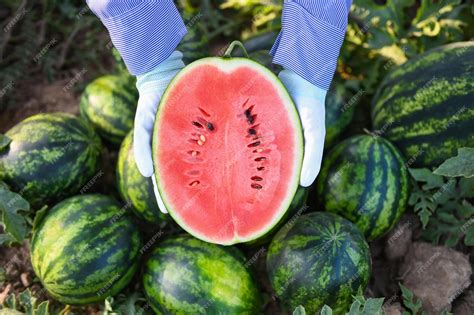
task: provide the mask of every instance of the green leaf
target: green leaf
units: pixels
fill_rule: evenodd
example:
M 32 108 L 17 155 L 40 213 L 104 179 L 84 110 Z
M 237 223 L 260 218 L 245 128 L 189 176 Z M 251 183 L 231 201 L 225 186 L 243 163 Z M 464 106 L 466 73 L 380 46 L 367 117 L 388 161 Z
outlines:
M 28 288 L 18 295 L 18 299 L 20 304 L 24 308 L 25 312 L 31 314 L 33 310 L 36 303 L 37 299 L 36 297 L 32 296 L 31 292 Z
M 442 177 L 442 176 L 437 175 L 433 174 L 430 170 L 426 168 L 418 169 L 410 168 L 409 171 L 413 178 L 418 182 L 423 182 L 427 183 L 421 187 L 425 190 L 427 190 L 435 188 L 440 188 L 444 185 L 444 181 Z
M 104 308 L 102 314 L 105 315 L 115 315 L 118 314 L 114 312 L 112 306 L 114 300 L 113 297 L 107 297 L 104 302 Z
M 459 181 L 460 193 L 460 197 L 465 198 L 474 198 L 474 178 L 461 178 Z
M 300 305 L 298 306 L 297 306 L 293 312 L 293 315 L 306 315 L 306 312 L 304 307 Z
M 16 310 L 18 306 L 17 301 L 15 294 L 10 294 L 6 299 L 3 305 L 5 307 Z
M 102 307 L 102 315 L 115 315 L 119 314 L 136 315 L 141 315 L 149 313 L 146 310 L 147 303 L 145 298 L 141 292 L 134 292 L 130 294 L 119 294 L 114 297 L 109 297 L 104 301 L 104 305 Z
M 382 312 L 382 307 L 384 300 L 384 298 L 368 298 L 365 304 L 363 311 L 364 315 L 374 315 L 381 314 Z
M 406 287 L 399 283 L 399 286 L 402 292 L 402 300 L 403 304 L 407 309 L 411 311 L 411 313 L 415 315 L 421 310 L 422 306 L 422 302 L 414 296 L 413 292 Z
M 15 242 L 15 240 L 11 235 L 7 234 L 0 234 L 0 246 L 7 245 L 5 246 L 10 246 L 11 244 Z
M 0 133 L 0 151 L 2 151 L 4 149 L 10 144 L 11 140 L 11 139 L 4 135 Z
M 439 166 L 433 173 L 437 175 L 440 175 L 448 177 L 463 177 L 470 178 L 474 177 L 474 148 L 459 148 L 458 151 L 458 155 L 454 157 L 448 159 Z
M 10 294 L 0 308 L 0 315 L 14 315 L 18 314 L 29 315 L 50 315 L 49 301 L 45 301 L 39 304 L 37 298 L 33 296 L 30 290 L 27 289 L 22 292 L 18 294 L 18 298 L 17 300 L 14 293 Z
M 49 301 L 45 301 L 41 303 L 40 303 L 37 308 L 34 312 L 34 315 L 49 315 Z
M 25 218 L 20 212 L 26 212 L 30 210 L 30 205 L 22 196 L 18 194 L 5 189 L 4 187 L 0 187 L 0 208 L 1 220 L 4 227 L 5 232 L 13 238 L 16 242 L 21 243 L 25 238 L 27 234 L 27 226 Z
M 382 29 L 374 29 L 370 31 L 372 35 L 367 42 L 370 48 L 373 49 L 380 49 L 386 46 L 391 46 L 395 41 L 393 37 Z
M 333 313 L 332 309 L 329 306 L 325 305 L 321 308 L 320 315 L 332 315 Z
M 351 305 L 349 311 L 348 315 L 357 315 L 361 314 L 360 310 L 361 306 L 362 305 L 360 301 L 356 299 Z
M 454 5 L 460 5 L 460 0 L 446 0 L 435 2 L 431 0 L 422 0 L 420 6 L 417 11 L 416 17 L 413 21 L 414 24 L 418 24 L 418 23 L 433 17 L 439 17 L 440 15 L 448 10 L 453 10 L 446 7 Z
M 471 222 L 471 226 L 469 226 L 466 230 L 464 238 L 464 242 L 466 246 L 474 246 L 474 225 L 473 227 L 474 222 Z
M 437 205 L 432 199 L 431 193 L 423 191 L 415 184 L 410 196 L 409 201 L 409 205 L 414 206 L 414 211 L 419 217 L 422 224 L 423 228 L 427 228 L 426 227 L 432 214 L 436 209 Z

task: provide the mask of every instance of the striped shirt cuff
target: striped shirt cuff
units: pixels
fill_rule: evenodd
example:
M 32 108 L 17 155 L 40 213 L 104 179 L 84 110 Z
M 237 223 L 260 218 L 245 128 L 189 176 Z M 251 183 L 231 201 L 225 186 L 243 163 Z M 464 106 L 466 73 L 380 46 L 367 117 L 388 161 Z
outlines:
M 109 32 L 112 42 L 123 58 L 129 72 L 133 75 L 139 75 L 150 71 L 171 55 L 187 31 L 179 12 L 174 4 L 172 0 L 150 1 L 139 0 L 115 1 L 111 0 L 105 1 L 98 1 L 88 0 L 91 9 L 101 20 Z
M 273 56 L 273 62 L 293 71 L 309 82 L 323 89 L 328 90 L 336 68 L 339 53 L 344 37 L 347 24 L 347 18 L 351 2 L 347 0 L 319 1 L 299 0 L 301 1 L 285 1 L 282 16 L 282 30 L 270 52 Z

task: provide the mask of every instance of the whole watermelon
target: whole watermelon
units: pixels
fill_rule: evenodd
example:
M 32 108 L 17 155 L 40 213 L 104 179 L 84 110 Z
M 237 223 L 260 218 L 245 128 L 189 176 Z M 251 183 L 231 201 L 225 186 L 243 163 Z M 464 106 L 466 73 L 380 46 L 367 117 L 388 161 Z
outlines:
M 325 119 L 326 127 L 325 148 L 329 148 L 336 144 L 336 142 L 344 131 L 352 121 L 354 114 L 356 98 L 352 101 L 352 99 L 344 84 L 334 81 L 333 81 L 327 93 L 325 104 L 326 111 L 326 115 Z
M 235 248 L 221 246 L 204 242 L 187 235 L 172 237 L 158 245 L 145 265 L 143 280 L 145 294 L 149 303 L 154 311 L 159 314 L 259 314 L 262 301 L 258 288 L 249 270 L 246 266 L 244 256 Z
M 133 131 L 131 131 L 124 140 L 119 151 L 118 162 L 116 176 L 117 174 L 117 183 L 120 194 L 125 201 L 130 201 L 133 207 L 134 213 L 140 218 L 152 223 L 158 224 L 163 222 L 168 218 L 159 210 L 154 193 L 153 186 L 151 178 L 143 177 L 136 166 L 133 150 Z
M 335 314 L 345 313 L 348 309 L 351 302 L 360 287 L 364 290 L 370 277 L 371 261 L 369 247 L 362 234 L 355 225 L 339 216 L 330 213 L 315 212 L 298 217 L 292 224 L 286 225 L 279 231 L 271 242 L 267 256 L 267 269 L 269 278 L 276 295 L 285 308 L 291 311 L 301 304 L 308 314 L 319 314 L 319 310 L 326 304 L 333 308 Z
M 84 186 L 98 171 L 100 161 L 101 145 L 100 139 L 94 131 L 87 123 L 76 117 L 65 113 L 56 113 L 52 114 L 37 114 L 24 120 L 6 132 L 6 136 L 11 139 L 11 143 L 0 152 L 0 178 L 10 185 L 14 190 L 20 192 L 33 206 L 39 206 L 79 192 Z
M 100 136 L 109 142 L 116 144 L 120 144 L 124 138 L 133 127 L 134 119 L 138 98 L 138 94 L 133 77 L 122 75 L 107 75 L 98 78 L 87 85 L 81 97 L 80 104 L 80 112 L 81 116 L 91 123 L 98 132 Z
M 109 197 L 102 195 L 83 195 L 66 199 L 49 210 L 34 232 L 31 243 L 31 260 L 34 271 L 50 295 L 62 303 L 71 304 L 87 304 L 103 300 L 107 297 L 117 293 L 128 284 L 137 269 L 139 260 L 140 240 L 139 233 L 133 222 L 131 215 L 125 212 L 123 207 Z
M 474 138 L 471 132 L 474 128 L 474 62 L 474 42 L 461 42 L 439 47 L 429 51 L 407 62 L 388 74 L 378 89 L 372 103 L 372 119 L 374 128 L 381 131 L 385 137 L 396 145 L 410 162 L 410 167 L 430 167 L 437 166 L 448 158 L 456 155 L 459 147 L 474 147 Z
M 409 186 L 408 173 L 400 154 L 396 148 L 383 138 L 366 135 L 362 135 L 349 138 L 334 147 L 325 157 L 317 183 L 317 198 L 327 211 L 339 214 L 357 225 L 369 240 L 373 240 L 389 231 L 396 223 L 406 208 L 409 192 Z

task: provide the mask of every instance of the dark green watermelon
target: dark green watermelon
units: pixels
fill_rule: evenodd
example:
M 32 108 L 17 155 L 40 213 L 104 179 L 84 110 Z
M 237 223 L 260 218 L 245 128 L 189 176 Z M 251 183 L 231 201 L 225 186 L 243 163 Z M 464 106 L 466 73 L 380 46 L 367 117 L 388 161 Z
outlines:
M 115 201 L 109 197 L 102 195 L 83 195 L 66 199 L 49 210 L 34 232 L 31 243 L 31 260 L 34 271 L 50 295 L 62 303 L 71 304 L 87 304 L 100 301 L 119 292 L 132 278 L 137 269 L 139 260 L 140 240 L 139 233 L 132 220 L 132 216 L 128 213 Z
M 357 100 L 356 95 L 354 95 L 351 99 L 350 94 L 344 84 L 334 81 L 333 81 L 327 93 L 325 104 L 326 114 L 325 120 L 326 126 L 325 148 L 330 148 L 336 144 L 336 142 L 352 121 Z
M 318 314 L 319 310 L 326 304 L 332 307 L 336 315 L 346 312 L 359 288 L 365 289 L 370 276 L 371 262 L 369 247 L 362 234 L 355 225 L 339 216 L 329 213 L 315 212 L 298 217 L 292 224 L 286 225 L 279 231 L 271 242 L 267 256 L 267 270 L 271 284 L 279 300 L 287 310 L 291 311 L 301 304 L 308 314 Z
M 261 296 L 256 284 L 249 270 L 245 265 L 245 257 L 234 247 L 225 247 L 200 241 L 188 235 L 182 235 L 166 240 L 158 245 L 145 265 L 143 280 L 145 294 L 150 305 L 157 314 L 259 314 L 262 303 Z
M 123 75 L 107 75 L 98 78 L 87 85 L 81 97 L 80 104 L 80 110 L 81 116 L 91 123 L 98 132 L 100 136 L 109 142 L 116 144 L 120 144 L 124 138 L 133 127 L 134 119 L 138 98 L 138 92 L 135 87 L 135 78 Z
M 339 214 L 356 224 L 370 241 L 384 234 L 394 226 L 406 208 L 409 192 L 408 173 L 400 154 L 394 146 L 383 138 L 366 135 L 352 137 L 335 146 L 324 159 L 317 183 L 317 198 L 326 211 Z
M 0 152 L 0 179 L 5 181 L 14 190 L 21 193 L 27 200 L 35 206 L 39 206 L 79 192 L 92 177 L 97 173 L 100 163 L 101 143 L 99 138 L 92 128 L 84 121 L 74 116 L 63 113 L 55 113 L 53 114 L 40 114 L 29 117 L 13 127 L 5 135 L 11 139 L 10 145 Z
M 456 155 L 459 147 L 474 147 L 474 137 L 472 133 L 474 129 L 474 42 L 461 42 L 435 48 L 417 57 L 400 66 L 387 75 L 378 89 L 372 104 L 372 119 L 374 129 L 382 131 L 384 136 L 398 147 L 406 158 L 412 160 L 411 167 L 430 167 L 437 166 L 448 158 Z
M 164 222 L 168 217 L 159 210 L 154 193 L 153 186 L 151 178 L 143 177 L 136 166 L 133 150 L 133 131 L 131 131 L 124 140 L 121 146 L 118 158 L 117 170 L 116 174 L 117 178 L 117 184 L 121 197 L 126 201 L 130 201 L 133 207 L 134 213 L 140 218 L 152 223 L 158 224 Z

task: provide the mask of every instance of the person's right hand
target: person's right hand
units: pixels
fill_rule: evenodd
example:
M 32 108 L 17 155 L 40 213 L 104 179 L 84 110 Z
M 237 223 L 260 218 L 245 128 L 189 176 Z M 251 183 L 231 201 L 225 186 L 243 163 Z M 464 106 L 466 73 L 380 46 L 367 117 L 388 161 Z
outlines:
M 134 128 L 133 150 L 137 166 L 141 174 L 146 177 L 151 176 L 158 205 L 162 212 L 167 213 L 166 207 L 162 201 L 156 183 L 153 166 L 151 145 L 152 139 L 152 135 L 155 117 L 161 97 L 171 81 L 184 66 L 182 59 L 182 53 L 178 51 L 174 51 L 169 57 L 153 70 L 144 74 L 137 76 L 137 88 L 139 92 L 139 97 L 137 109 L 135 117 Z

